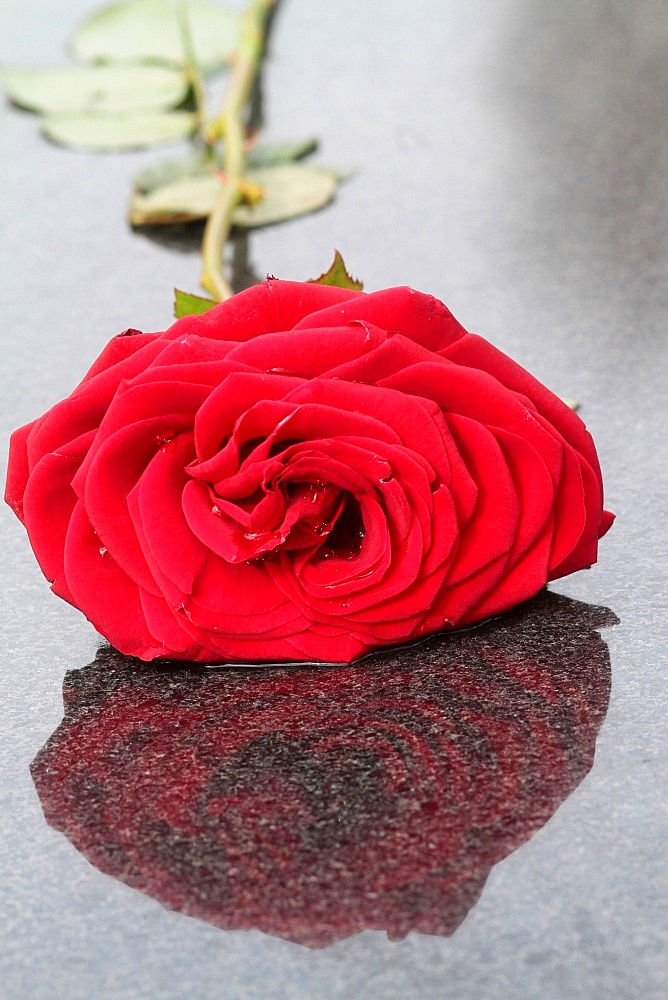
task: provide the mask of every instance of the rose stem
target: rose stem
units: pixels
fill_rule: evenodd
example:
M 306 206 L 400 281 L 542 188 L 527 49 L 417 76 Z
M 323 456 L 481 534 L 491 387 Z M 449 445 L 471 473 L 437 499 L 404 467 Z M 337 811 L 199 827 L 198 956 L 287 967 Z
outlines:
M 184 58 L 184 74 L 194 97 L 198 135 L 206 142 L 205 134 L 206 114 L 206 92 L 202 73 L 196 58 L 186 0 L 180 0 L 176 7 L 176 11 Z
M 202 247 L 203 269 L 200 284 L 219 302 L 233 295 L 233 289 L 223 274 L 223 249 L 232 224 L 232 213 L 243 197 L 243 181 L 245 165 L 243 112 L 248 102 L 264 49 L 266 19 L 275 0 L 252 0 L 242 19 L 239 44 L 235 56 L 230 84 L 219 117 L 210 124 L 206 138 L 209 143 L 219 138 L 224 138 L 224 169 L 219 192 L 214 208 L 206 223 Z

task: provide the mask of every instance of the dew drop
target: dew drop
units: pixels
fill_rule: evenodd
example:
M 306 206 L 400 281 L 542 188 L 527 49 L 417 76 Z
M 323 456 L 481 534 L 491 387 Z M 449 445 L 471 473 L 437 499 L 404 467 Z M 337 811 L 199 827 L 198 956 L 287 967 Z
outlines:
M 106 556 L 108 551 L 107 547 L 103 546 L 99 548 L 99 553 L 102 557 Z
M 216 505 L 211 506 L 211 511 L 213 514 L 220 515 L 220 508 Z
M 161 451 L 162 452 L 166 452 L 166 446 L 170 444 L 174 440 L 173 435 L 157 435 L 156 438 Z
M 387 476 L 380 478 L 379 481 L 381 483 L 387 483 L 393 480 L 394 476 L 393 477 L 393 473 L 390 472 Z

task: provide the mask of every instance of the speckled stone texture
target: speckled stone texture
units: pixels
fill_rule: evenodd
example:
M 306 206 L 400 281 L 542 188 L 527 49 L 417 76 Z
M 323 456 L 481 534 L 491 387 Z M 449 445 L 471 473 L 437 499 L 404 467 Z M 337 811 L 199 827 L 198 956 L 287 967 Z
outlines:
M 610 667 L 607 649 L 595 628 L 616 622 L 611 613 L 545 592 L 513 614 L 475 629 L 366 658 L 353 666 L 219 670 L 147 667 L 106 647 L 86 669 L 68 673 L 64 688 L 66 718 L 30 768 L 48 822 L 63 833 L 97 867 L 175 909 L 230 930 L 257 929 L 311 947 L 322 947 L 366 929 L 383 930 L 395 941 L 412 931 L 449 937 L 479 898 L 490 868 L 534 834 L 581 781 L 593 763 L 595 739 L 610 697 Z
M 666 466 L 665 434 L 668 138 L 666 134 L 668 21 L 665 3 L 429 0 L 383 4 L 282 0 L 265 75 L 266 138 L 322 136 L 322 161 L 357 170 L 329 208 L 307 219 L 260 231 L 236 244 L 237 274 L 303 279 L 323 271 L 336 245 L 370 290 L 405 283 L 441 297 L 466 328 L 481 333 L 561 395 L 576 397 L 600 453 L 608 508 L 618 514 L 594 568 L 551 586 L 580 605 L 546 598 L 482 629 L 350 668 L 334 698 L 322 674 L 310 693 L 309 711 L 288 713 L 278 691 L 310 680 L 309 672 L 211 673 L 139 674 L 134 664 L 98 651 L 99 638 L 79 615 L 50 594 L 10 509 L 2 510 L 4 686 L 0 757 L 2 800 L 0 994 L 10 1000 L 264 1000 L 376 998 L 471 1000 L 662 1000 L 666 994 L 665 719 Z M 3 439 L 63 396 L 109 338 L 126 327 L 157 331 L 170 323 L 171 287 L 197 288 L 197 241 L 184 233 L 134 234 L 122 219 L 132 175 L 164 154 L 80 155 L 42 142 L 31 115 L 6 108 L 2 124 L 2 373 L 0 420 Z M 87 6 L 84 0 L 10 0 L 3 6 L 0 55 L 4 62 L 36 64 L 62 60 L 61 41 Z M 255 686 L 277 724 L 266 729 L 231 696 Z M 394 697 L 374 743 L 368 720 Z M 218 726 L 205 719 L 215 703 L 234 706 Z M 329 744 L 318 740 L 327 719 L 341 721 Z M 205 844 L 211 871 L 225 870 L 225 889 L 201 865 Z M 527 682 L 549 677 L 552 695 Z

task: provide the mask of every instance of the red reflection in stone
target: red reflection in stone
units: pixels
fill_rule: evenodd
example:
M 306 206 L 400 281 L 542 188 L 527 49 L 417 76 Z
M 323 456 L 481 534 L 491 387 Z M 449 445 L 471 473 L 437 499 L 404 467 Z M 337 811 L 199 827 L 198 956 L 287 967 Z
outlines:
M 344 667 L 219 670 L 134 666 L 133 661 L 107 649 L 88 668 L 68 674 L 64 684 L 65 719 L 31 766 L 47 822 L 64 833 L 93 865 L 174 909 L 228 929 L 254 928 L 316 948 L 366 929 L 383 929 L 395 940 L 411 931 L 450 936 L 478 899 L 491 868 L 536 832 L 589 771 L 609 695 L 610 675 L 608 650 L 595 629 L 617 621 L 612 613 L 545 592 L 511 615 L 464 633 L 436 637 Z

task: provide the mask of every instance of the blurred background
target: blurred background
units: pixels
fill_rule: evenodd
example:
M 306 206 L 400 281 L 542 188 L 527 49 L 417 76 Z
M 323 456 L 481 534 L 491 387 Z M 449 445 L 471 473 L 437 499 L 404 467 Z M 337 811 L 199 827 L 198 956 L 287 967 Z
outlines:
M 601 545 L 599 566 L 554 585 L 560 593 L 613 609 L 622 623 L 605 635 L 612 654 L 613 690 L 592 773 L 537 836 L 493 870 L 480 902 L 451 940 L 414 934 L 398 945 L 371 931 L 318 953 L 253 932 L 227 934 L 174 913 L 95 872 L 43 819 L 26 767 L 62 717 L 62 674 L 93 661 L 98 639 L 81 616 L 49 595 L 18 522 L 3 509 L 5 726 L 1 788 L 6 814 L 5 947 L 8 997 L 350 997 L 502 997 L 652 1000 L 666 995 L 665 929 L 659 917 L 666 855 L 659 831 L 666 786 L 660 768 L 665 691 L 659 665 L 665 656 L 666 448 L 660 420 L 665 417 L 668 230 L 668 6 L 661 0 L 497 0 L 281 1 L 273 27 L 264 77 L 266 139 L 321 137 L 320 161 L 353 173 L 330 206 L 312 216 L 251 233 L 246 250 L 252 271 L 292 279 L 314 277 L 328 266 L 335 246 L 368 290 L 406 283 L 442 298 L 466 328 L 481 333 L 562 395 L 575 397 L 600 450 L 608 506 L 619 518 Z M 196 243 L 184 236 L 158 240 L 130 230 L 123 217 L 133 175 L 164 153 L 79 154 L 41 140 L 32 115 L 6 106 L 1 113 L 0 206 L 2 382 L 0 409 L 3 451 L 10 432 L 67 394 L 107 339 L 128 326 L 154 331 L 170 324 L 173 286 L 197 291 L 199 264 Z M 1 62 L 32 65 L 65 61 L 62 43 L 89 5 L 81 0 L 5 0 L 0 17 Z

